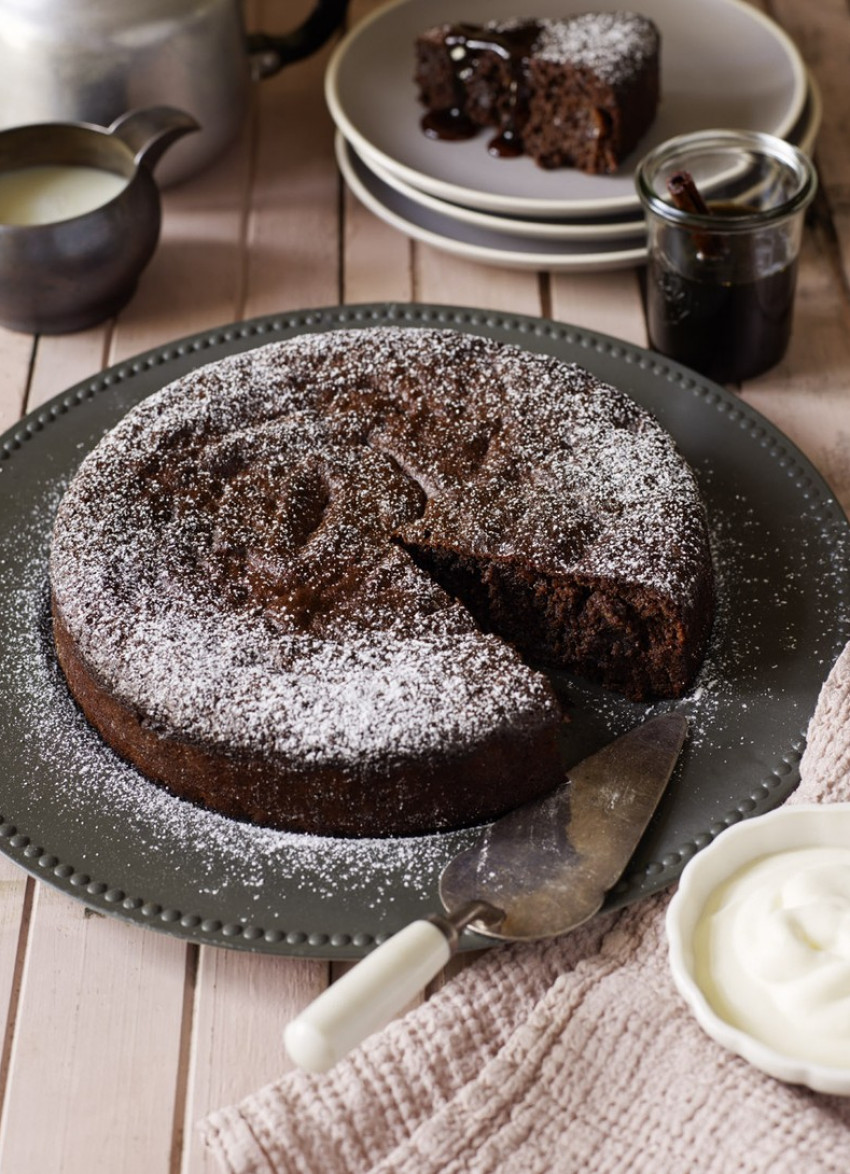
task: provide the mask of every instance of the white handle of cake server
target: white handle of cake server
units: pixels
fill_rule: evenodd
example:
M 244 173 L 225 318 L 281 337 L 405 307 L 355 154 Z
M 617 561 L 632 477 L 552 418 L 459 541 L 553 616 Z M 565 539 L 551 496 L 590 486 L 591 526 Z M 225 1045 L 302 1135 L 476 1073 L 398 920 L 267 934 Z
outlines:
M 429 920 L 417 920 L 395 934 L 334 983 L 286 1027 L 284 1035 L 285 1048 L 295 1064 L 311 1072 L 324 1073 L 364 1039 L 384 1026 L 437 974 L 450 958 L 454 943 L 441 925 Z

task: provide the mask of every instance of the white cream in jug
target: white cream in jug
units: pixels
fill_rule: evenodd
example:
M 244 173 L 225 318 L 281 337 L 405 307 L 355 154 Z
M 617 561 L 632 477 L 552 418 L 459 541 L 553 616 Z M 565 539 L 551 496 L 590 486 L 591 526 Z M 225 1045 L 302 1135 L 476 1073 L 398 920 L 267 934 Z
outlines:
M 784 851 L 759 860 L 741 870 L 711 896 L 698 922 L 694 940 L 697 981 L 720 1017 L 780 1052 L 803 1061 L 850 1068 L 850 847 L 812 847 Z
M 13 225 L 42 225 L 73 218 L 102 206 L 119 194 L 128 185 L 128 178 L 105 169 L 73 165 L 38 165 L 0 172 L 0 224 Z

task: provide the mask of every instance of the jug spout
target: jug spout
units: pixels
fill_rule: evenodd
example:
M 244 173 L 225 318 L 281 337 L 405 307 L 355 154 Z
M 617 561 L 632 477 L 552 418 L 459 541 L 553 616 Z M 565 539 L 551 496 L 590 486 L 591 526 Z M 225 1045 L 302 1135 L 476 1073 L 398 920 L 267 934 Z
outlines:
M 136 164 L 144 166 L 151 171 L 169 146 L 188 133 L 200 130 L 200 124 L 188 113 L 170 106 L 157 106 L 128 112 L 117 119 L 108 128 L 109 132 L 124 142 L 133 153 Z

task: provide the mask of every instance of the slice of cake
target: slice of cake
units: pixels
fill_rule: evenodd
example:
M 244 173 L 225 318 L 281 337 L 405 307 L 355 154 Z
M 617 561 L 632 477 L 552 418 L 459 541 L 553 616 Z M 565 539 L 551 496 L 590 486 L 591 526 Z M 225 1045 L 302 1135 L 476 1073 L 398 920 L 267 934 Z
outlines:
M 416 82 L 421 102 L 428 108 L 422 123 L 426 135 L 454 140 L 471 137 L 484 127 L 494 127 L 498 132 L 488 145 L 491 153 L 504 156 L 527 154 L 542 168 L 573 167 L 589 173 L 613 173 L 654 121 L 658 102 L 660 38 L 657 28 L 647 17 L 629 12 L 585 13 L 561 19 L 517 20 L 480 25 L 446 24 L 425 31 L 416 39 Z

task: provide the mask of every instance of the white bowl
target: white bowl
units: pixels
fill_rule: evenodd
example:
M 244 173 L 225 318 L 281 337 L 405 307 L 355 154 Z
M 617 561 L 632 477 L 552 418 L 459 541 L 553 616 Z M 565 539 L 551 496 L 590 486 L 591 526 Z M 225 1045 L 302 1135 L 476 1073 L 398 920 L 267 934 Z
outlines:
M 759 858 L 790 849 L 820 846 L 850 848 L 850 803 L 831 804 L 789 806 L 732 826 L 692 859 L 683 870 L 677 891 L 668 908 L 666 924 L 672 979 L 702 1028 L 717 1042 L 774 1078 L 829 1094 L 850 1095 L 850 1065 L 842 1067 L 810 1062 L 783 1054 L 720 1017 L 710 1003 L 697 978 L 693 935 L 705 906 L 712 894 L 738 871 Z

